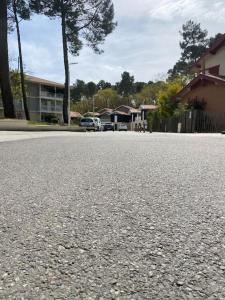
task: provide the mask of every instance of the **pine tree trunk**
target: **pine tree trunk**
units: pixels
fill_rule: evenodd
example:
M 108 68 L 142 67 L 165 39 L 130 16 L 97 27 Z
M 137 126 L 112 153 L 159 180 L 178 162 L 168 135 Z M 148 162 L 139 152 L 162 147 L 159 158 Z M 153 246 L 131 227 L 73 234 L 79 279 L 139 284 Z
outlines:
M 68 100 L 69 92 L 68 94 L 69 84 L 69 67 L 68 54 L 68 50 L 66 32 L 66 26 L 65 15 L 63 11 L 62 13 L 62 31 L 63 49 L 64 59 L 65 77 L 65 84 L 63 102 L 63 115 L 64 123 L 67 123 L 68 125 L 68 106 L 69 98 Z
M 2 97 L 3 104 L 4 110 L 4 114 L 6 118 L 15 118 L 15 113 L 13 100 L 13 96 L 11 88 L 10 79 L 9 67 L 8 50 L 8 35 L 7 37 L 8 32 L 7 13 L 7 0 L 1 0 L 0 9 L 0 81 Z
M 21 86 L 23 99 L 23 103 L 26 120 L 30 120 L 29 110 L 28 109 L 26 91 L 25 86 L 25 82 L 23 64 L 23 60 L 21 42 L 20 31 L 18 19 L 17 13 L 17 9 L 15 1 L 14 0 L 13 7 L 14 15 L 15 19 L 17 34 L 18 43 L 19 57 L 20 70 Z

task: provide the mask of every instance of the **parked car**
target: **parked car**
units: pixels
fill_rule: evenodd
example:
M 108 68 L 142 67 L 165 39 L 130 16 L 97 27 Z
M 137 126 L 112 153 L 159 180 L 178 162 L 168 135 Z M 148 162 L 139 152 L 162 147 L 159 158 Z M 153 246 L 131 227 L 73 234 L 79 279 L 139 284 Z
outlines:
M 114 125 L 111 123 L 104 123 L 103 131 L 114 131 Z
M 119 124 L 118 129 L 120 131 L 127 131 L 128 129 L 127 125 L 125 124 Z
M 87 129 L 85 130 L 91 130 L 96 131 L 98 130 L 98 126 L 94 118 L 88 117 L 84 118 L 83 117 L 80 121 L 80 127 L 83 127 Z

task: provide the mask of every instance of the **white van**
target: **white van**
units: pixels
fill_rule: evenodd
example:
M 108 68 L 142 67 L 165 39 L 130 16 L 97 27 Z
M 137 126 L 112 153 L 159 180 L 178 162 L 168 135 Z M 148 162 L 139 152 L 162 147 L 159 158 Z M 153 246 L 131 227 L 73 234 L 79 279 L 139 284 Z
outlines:
M 87 131 L 92 131 L 90 130 L 97 131 L 101 131 L 101 126 L 102 128 L 101 121 L 99 118 L 85 117 L 80 120 L 80 127 L 82 127 L 86 128 Z
M 96 122 L 97 129 L 98 131 L 102 131 L 102 124 L 100 118 L 94 118 L 95 124 Z
M 87 129 L 85 130 L 92 130 L 97 131 L 97 128 L 96 123 L 94 119 L 94 118 L 89 117 L 85 117 L 81 119 L 80 122 L 80 127 L 83 127 Z

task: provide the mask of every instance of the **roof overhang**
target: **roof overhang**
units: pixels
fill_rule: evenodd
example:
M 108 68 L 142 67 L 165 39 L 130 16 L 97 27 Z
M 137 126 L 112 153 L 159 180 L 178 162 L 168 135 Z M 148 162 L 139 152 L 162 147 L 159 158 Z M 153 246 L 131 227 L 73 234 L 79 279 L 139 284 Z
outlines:
M 25 75 L 25 81 L 29 83 L 39 84 L 49 86 L 61 88 L 64 88 L 64 85 L 63 84 L 48 80 L 29 75 Z
M 183 97 L 192 90 L 200 83 L 203 85 L 207 82 L 213 83 L 219 85 L 224 85 L 225 87 L 225 79 L 210 75 L 200 74 L 191 81 L 178 93 L 173 97 L 173 100 L 179 101 Z
M 224 34 L 203 54 L 191 68 L 191 71 L 195 72 L 194 71 L 199 69 L 200 67 L 201 69 L 201 63 L 206 59 L 208 55 L 215 55 L 219 49 L 225 46 L 225 34 Z

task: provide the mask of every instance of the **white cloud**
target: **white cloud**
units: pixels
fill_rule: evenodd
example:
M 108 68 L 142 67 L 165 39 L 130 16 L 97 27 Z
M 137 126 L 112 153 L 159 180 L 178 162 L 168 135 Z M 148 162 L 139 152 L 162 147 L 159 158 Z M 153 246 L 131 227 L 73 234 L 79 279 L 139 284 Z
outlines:
M 115 5 L 116 15 L 124 17 L 137 18 L 146 17 L 150 17 L 154 19 L 165 21 L 171 21 L 177 18 L 195 18 L 208 19 L 209 17 L 213 19 L 217 22 L 221 22 L 225 20 L 225 11 L 224 0 L 164 0 L 124 0 L 114 0 Z
M 153 4 L 155 7 L 155 0 L 114 0 L 113 3 L 114 3 L 116 15 L 120 17 L 125 17 L 138 18 L 147 15 L 149 11 Z
M 71 81 L 75 81 L 78 78 L 87 81 L 98 81 L 102 79 L 109 81 L 113 83 L 120 80 L 121 73 L 126 70 L 131 72 L 135 77 L 136 80 L 148 81 L 156 78 L 156 74 L 165 73 L 178 59 L 180 54 L 179 43 L 179 31 L 183 25 L 189 18 L 201 23 L 203 29 L 208 29 L 210 37 L 219 32 L 223 32 L 225 11 L 224 0 L 121 0 L 114 0 L 118 25 L 114 33 L 107 37 L 106 41 L 103 47 L 105 51 L 103 55 L 95 55 L 91 49 L 85 48 L 82 50 L 79 57 L 70 57 L 71 62 L 75 61 L 80 63 L 71 67 Z M 64 74 L 63 57 L 61 41 L 60 23 L 43 17 L 37 16 L 30 22 L 22 22 L 21 24 L 24 60 L 27 71 L 31 74 L 52 80 L 64 82 Z M 10 53 L 15 59 L 18 55 L 15 35 L 10 35 Z

